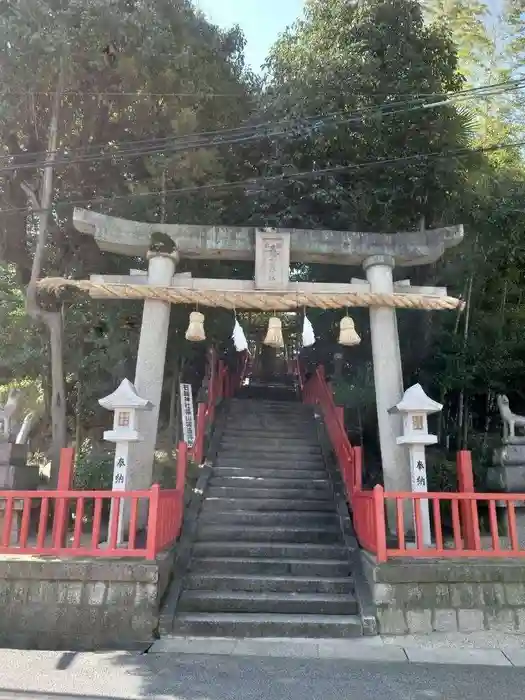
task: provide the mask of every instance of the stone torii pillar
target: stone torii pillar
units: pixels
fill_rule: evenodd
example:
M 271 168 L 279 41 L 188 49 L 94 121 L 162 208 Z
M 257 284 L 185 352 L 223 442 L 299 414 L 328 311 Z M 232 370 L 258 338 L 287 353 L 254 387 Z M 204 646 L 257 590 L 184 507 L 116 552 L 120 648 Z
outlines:
M 134 386 L 138 395 L 153 405 L 151 410 L 138 414 L 138 429 L 143 437 L 142 441 L 133 443 L 130 447 L 129 490 L 148 488 L 152 484 L 154 455 L 156 444 L 159 413 L 163 384 L 171 305 L 165 301 L 147 299 L 144 304 L 136 367 Z M 151 285 L 170 285 L 174 274 L 178 254 L 147 252 L 148 270 L 147 283 Z
M 378 428 L 385 487 L 389 491 L 410 491 L 411 480 L 409 469 L 399 467 L 407 464 L 406 448 L 396 441 L 401 433 L 402 421 L 398 414 L 390 414 L 389 409 L 399 401 L 403 394 L 403 375 L 397 324 L 396 309 L 385 307 L 370 307 L 370 326 Z M 374 255 L 364 260 L 363 265 L 372 293 L 385 293 L 389 294 L 394 292 L 393 272 L 395 260 L 391 255 Z

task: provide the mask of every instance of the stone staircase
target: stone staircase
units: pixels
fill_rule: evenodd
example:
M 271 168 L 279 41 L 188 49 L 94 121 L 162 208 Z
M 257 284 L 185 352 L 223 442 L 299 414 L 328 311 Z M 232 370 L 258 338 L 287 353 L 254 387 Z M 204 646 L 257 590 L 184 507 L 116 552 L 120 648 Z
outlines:
M 272 400 L 241 398 L 231 401 L 217 458 L 204 495 L 189 563 L 174 616 L 173 635 L 236 637 L 339 637 L 360 636 L 362 631 L 348 551 L 344 544 L 330 478 L 322 457 L 312 410 L 296 401 L 282 401 L 294 396 L 281 387 L 274 391 Z M 245 395 L 254 395 L 254 390 L 246 388 Z

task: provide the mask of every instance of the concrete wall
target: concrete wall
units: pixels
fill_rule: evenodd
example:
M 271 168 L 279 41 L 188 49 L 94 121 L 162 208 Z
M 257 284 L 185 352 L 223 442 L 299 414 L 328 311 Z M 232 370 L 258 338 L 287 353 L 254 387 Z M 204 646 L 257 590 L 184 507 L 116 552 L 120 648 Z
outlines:
M 174 553 L 165 553 L 155 563 L 139 560 L 61 559 L 11 556 L 0 558 L 0 647 L 78 650 L 113 648 L 127 649 L 146 648 L 152 642 L 158 624 L 160 600 L 168 584 Z
M 377 609 L 377 618 L 380 633 L 389 635 L 424 634 L 434 632 L 469 632 L 488 630 L 525 634 L 525 560 L 513 560 L 393 560 L 378 566 L 370 555 L 362 553 L 365 571 Z

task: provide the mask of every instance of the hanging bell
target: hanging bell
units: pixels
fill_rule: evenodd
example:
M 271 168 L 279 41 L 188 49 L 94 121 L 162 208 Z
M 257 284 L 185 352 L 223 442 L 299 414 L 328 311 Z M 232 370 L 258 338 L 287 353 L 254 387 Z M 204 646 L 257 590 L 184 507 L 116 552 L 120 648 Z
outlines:
M 189 325 L 185 335 L 185 337 L 188 341 L 195 342 L 199 342 L 204 341 L 206 337 L 204 327 L 204 316 L 202 313 L 195 311 L 190 314 Z
M 350 316 L 346 316 L 341 319 L 340 325 L 339 344 L 346 346 L 354 346 L 359 344 L 361 340 L 355 329 L 354 321 Z
M 268 326 L 268 330 L 263 344 L 276 348 L 280 348 L 284 347 L 284 343 L 282 331 L 282 327 L 281 320 L 277 317 L 270 317 Z

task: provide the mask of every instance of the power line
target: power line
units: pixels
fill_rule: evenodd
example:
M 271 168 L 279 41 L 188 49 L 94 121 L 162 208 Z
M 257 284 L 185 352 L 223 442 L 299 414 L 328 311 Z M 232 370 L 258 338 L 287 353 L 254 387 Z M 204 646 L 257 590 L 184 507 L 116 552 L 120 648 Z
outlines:
M 244 96 L 251 97 L 249 90 L 245 93 L 241 92 L 235 93 L 218 93 L 202 91 L 192 92 L 151 92 L 138 90 L 134 91 L 91 91 L 65 90 L 61 95 L 66 97 L 70 95 L 77 96 L 90 96 L 99 97 L 106 96 L 115 97 L 119 96 L 138 97 L 193 97 L 200 98 L 204 97 L 219 98 L 239 98 Z M 13 95 L 20 96 L 45 95 L 54 95 L 54 91 L 33 91 L 29 90 L 23 91 L 13 91 L 9 90 L 2 94 L 5 96 Z
M 86 146 L 67 150 L 69 154 L 87 150 L 104 148 L 109 145 L 113 148 L 117 147 L 121 152 L 114 152 L 106 154 L 93 154 L 85 153 L 83 158 L 77 161 L 72 158 L 53 161 L 55 165 L 81 162 L 87 159 L 102 160 L 111 159 L 125 155 L 133 156 L 150 155 L 157 151 L 134 152 L 128 153 L 126 148 L 137 148 L 141 145 L 149 149 L 156 145 L 160 148 L 161 144 L 167 144 L 194 140 L 199 137 L 213 137 L 218 138 L 222 135 L 242 136 L 255 135 L 260 128 L 296 123 L 304 123 L 315 120 L 320 121 L 334 118 L 338 116 L 346 116 L 357 119 L 361 116 L 366 116 L 371 112 L 387 116 L 401 111 L 394 112 L 392 108 L 413 105 L 406 110 L 434 108 L 465 99 L 480 98 L 480 92 L 486 92 L 481 97 L 494 97 L 504 92 L 519 89 L 525 86 L 525 78 L 490 85 L 477 87 L 454 93 L 435 93 L 435 97 L 447 98 L 433 103 L 424 103 L 422 97 L 409 100 L 402 100 L 386 102 L 381 105 L 371 105 L 364 109 L 350 114 L 343 111 L 299 117 L 292 117 L 276 121 L 269 121 L 256 124 L 210 131 L 199 132 L 179 137 L 173 136 L 135 140 L 113 144 L 90 144 Z M 0 171 L 8 172 L 13 170 L 40 167 L 45 167 L 45 163 L 22 163 L 17 165 L 7 166 Z M 5 159 L 14 158 L 18 156 L 28 157 L 42 155 L 53 155 L 45 151 L 24 151 L 19 154 L 0 156 Z M 263 138 L 273 134 L 262 133 Z M 211 146 L 218 144 L 212 141 Z
M 220 93 L 209 91 L 181 92 L 152 92 L 139 90 L 133 91 L 100 91 L 64 90 L 63 96 L 73 95 L 78 96 L 112 96 L 116 97 L 120 96 L 155 97 L 188 97 L 237 98 L 244 96 L 251 96 L 250 91 L 233 93 Z M 423 92 L 409 93 L 387 91 L 379 92 L 367 92 L 365 96 L 376 96 L 393 95 L 405 97 L 422 98 L 445 96 L 456 94 L 463 94 L 472 93 L 485 90 L 490 88 L 506 86 L 521 81 L 520 78 L 482 86 L 479 86 L 465 89 L 457 92 L 433 92 L 427 93 Z M 27 89 L 20 91 L 6 90 L 1 96 L 15 95 L 20 96 L 45 95 L 54 95 L 56 91 L 40 91 Z
M 129 149 L 122 148 L 118 151 L 109 153 L 92 155 L 88 154 L 70 158 L 57 158 L 52 162 L 53 167 L 62 165 L 66 166 L 78 163 L 99 162 L 121 158 L 130 158 L 181 152 L 197 149 L 229 145 L 267 138 L 274 138 L 287 135 L 294 128 L 294 124 L 277 132 L 270 129 L 261 131 L 261 125 L 250 127 L 240 127 L 212 132 L 201 132 L 203 136 L 208 135 L 208 138 L 199 138 L 199 133 L 181 137 L 167 137 L 159 139 L 163 143 L 156 146 L 156 141 L 152 139 L 151 144 L 145 143 L 143 147 L 134 149 L 138 142 L 132 142 Z M 331 125 L 338 126 L 354 123 L 361 123 L 364 118 L 377 116 L 386 117 L 408 112 L 432 109 L 456 102 L 460 97 L 453 95 L 450 99 L 427 103 L 420 103 L 404 109 L 392 109 L 397 103 L 386 103 L 374 113 L 373 107 L 337 121 L 333 117 L 344 114 L 342 112 L 325 115 L 315 115 L 310 117 L 290 119 L 279 122 L 267 122 L 264 126 L 271 125 L 275 127 L 288 124 L 295 121 L 295 128 L 304 136 L 309 129 L 314 130 Z M 47 167 L 45 163 L 21 163 L 0 168 L 0 173 L 6 173 L 20 170 Z M 525 86 L 525 79 L 516 82 L 514 89 Z M 232 139 L 222 138 L 226 134 L 232 134 Z M 24 156 L 29 156 L 28 152 L 24 152 Z M 307 126 L 306 122 L 314 122 Z
M 222 135 L 241 136 L 255 133 L 263 127 L 280 126 L 301 121 L 306 122 L 337 117 L 345 112 L 335 112 L 324 115 L 314 115 L 301 118 L 296 117 L 274 121 L 263 122 L 258 124 L 209 131 L 199 132 L 178 137 L 172 136 L 129 141 L 114 145 L 118 147 L 123 154 L 127 153 L 126 147 L 133 148 L 142 145 L 146 147 L 158 145 L 163 147 L 178 143 L 189 142 L 198 138 L 209 137 L 211 146 L 215 144 Z M 25 157 L 31 156 L 48 155 L 47 151 L 24 151 L 15 156 L 9 155 L 0 156 L 5 159 L 12 158 L 21 155 Z M 95 144 L 75 149 L 67 149 L 68 154 L 89 149 L 103 148 L 111 144 Z M 12 169 L 22 169 L 26 167 L 43 167 L 46 163 L 36 163 L 28 164 L 22 163 L 17 166 L 13 165 Z M 111 158 L 117 157 L 121 154 L 117 151 L 106 155 Z M 94 157 L 99 157 L 103 154 L 98 154 Z
M 164 191 L 132 193 L 110 197 L 70 200 L 60 200 L 54 203 L 52 207 L 63 206 L 74 206 L 82 204 L 110 204 L 117 200 L 127 200 L 142 197 L 158 197 L 168 194 L 185 194 L 216 189 L 245 187 L 261 183 L 277 181 L 283 182 L 315 176 L 348 172 L 354 170 L 361 170 L 370 167 L 395 165 L 401 163 L 456 158 L 507 149 L 525 147 L 525 141 L 510 143 L 495 144 L 472 149 L 466 148 L 458 149 L 444 153 L 422 153 L 393 158 L 381 159 L 342 166 L 333 166 L 316 170 L 304 171 L 293 173 L 257 177 L 240 181 L 227 181 L 211 183 L 204 185 L 170 189 Z M 35 214 L 42 212 L 41 209 L 34 210 L 22 207 L 7 209 L 0 209 L 0 214 L 30 213 Z

